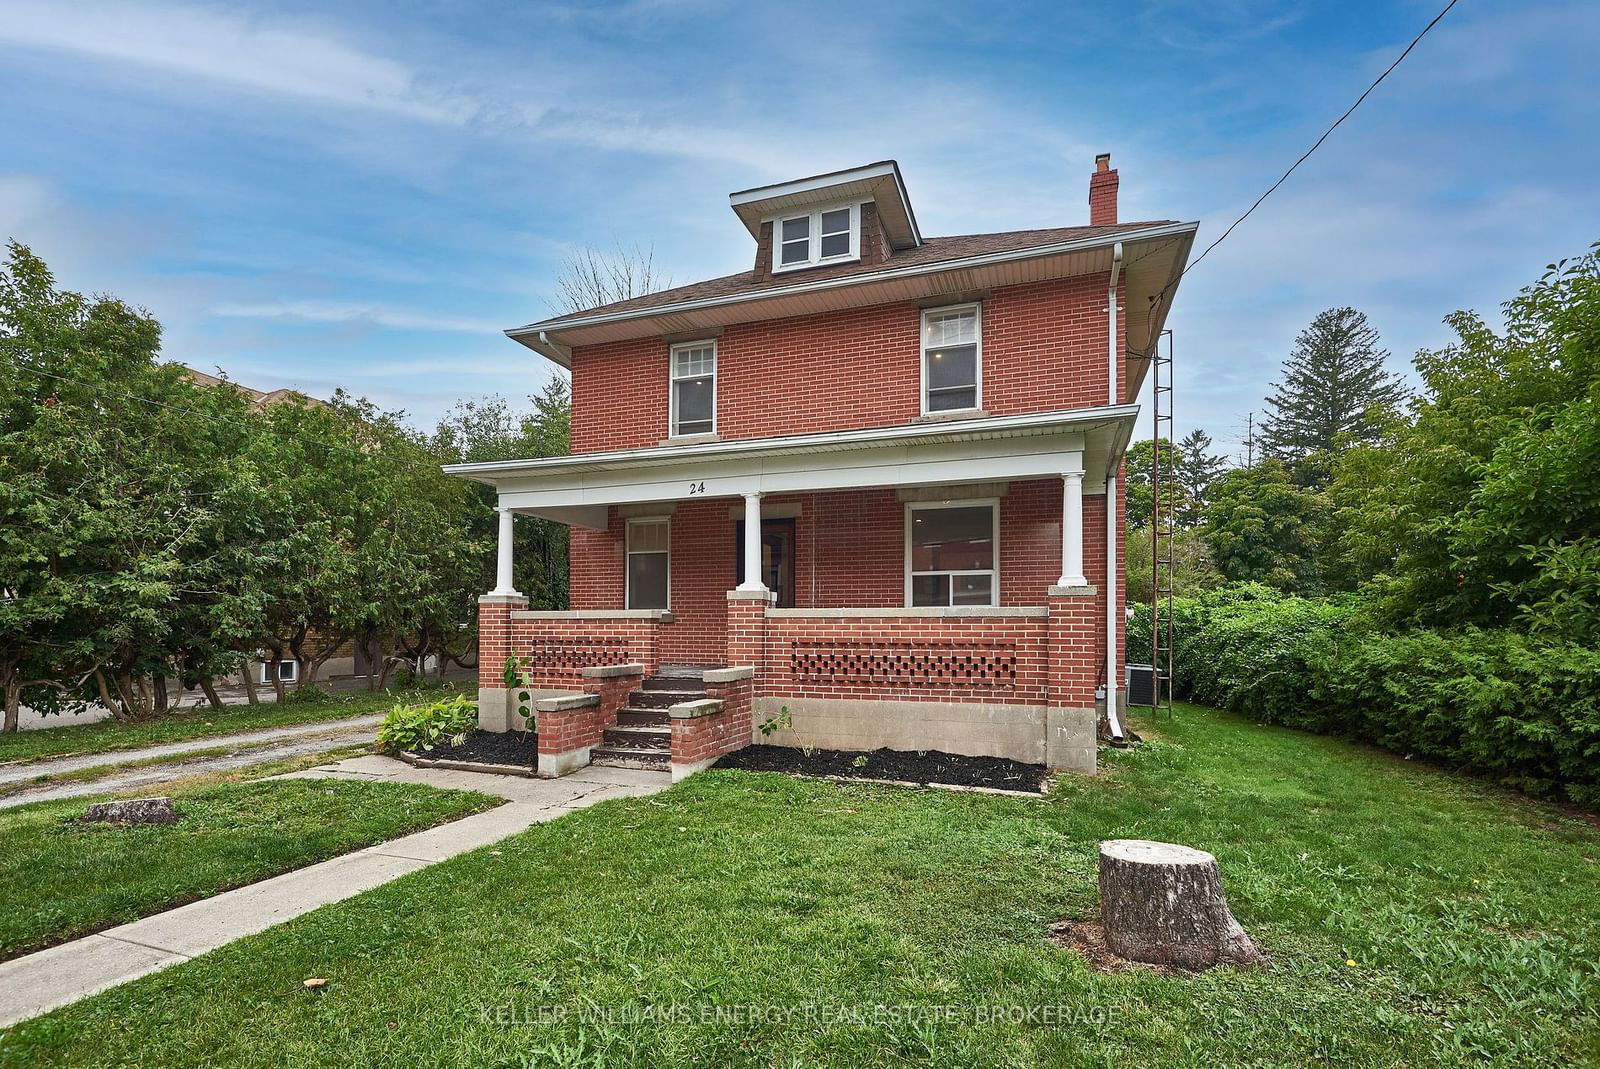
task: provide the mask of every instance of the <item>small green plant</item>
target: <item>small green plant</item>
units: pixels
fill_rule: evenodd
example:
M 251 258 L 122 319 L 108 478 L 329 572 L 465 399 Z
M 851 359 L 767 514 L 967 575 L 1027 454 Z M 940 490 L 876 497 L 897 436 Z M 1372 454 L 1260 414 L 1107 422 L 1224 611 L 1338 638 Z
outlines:
M 427 752 L 447 741 L 452 745 L 459 745 L 477 724 L 476 703 L 464 695 L 425 704 L 397 704 L 387 714 L 376 735 L 376 741 L 380 748 L 392 752 Z
M 287 693 L 283 699 L 286 704 L 309 705 L 318 705 L 331 704 L 335 702 L 335 696 L 327 689 L 312 684 L 308 684 L 303 686 L 299 686 Z
M 779 731 L 792 729 L 793 725 L 792 717 L 789 707 L 786 705 L 781 707 L 779 712 L 758 725 L 758 729 L 764 737 L 769 737 Z
M 787 730 L 793 732 L 800 743 L 800 749 L 808 758 L 815 752 L 816 748 L 805 735 L 794 728 L 793 718 L 789 706 L 783 705 L 778 713 L 757 725 L 758 729 L 764 737 L 769 737 L 779 731 Z
M 868 763 L 868 758 L 866 754 L 858 754 L 851 762 L 853 767 L 857 769 L 864 769 Z
M 530 660 L 512 655 L 507 658 L 503 672 L 503 678 L 507 691 L 516 691 L 517 713 L 524 719 L 524 731 L 534 730 L 534 712 L 531 702 L 531 693 L 522 687 L 523 683 L 521 675 L 522 669 L 530 665 Z

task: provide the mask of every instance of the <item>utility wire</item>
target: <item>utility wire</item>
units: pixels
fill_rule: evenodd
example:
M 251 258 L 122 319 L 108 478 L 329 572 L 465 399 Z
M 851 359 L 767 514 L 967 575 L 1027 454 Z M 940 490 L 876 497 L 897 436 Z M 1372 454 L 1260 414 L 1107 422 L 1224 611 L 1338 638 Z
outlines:
M 1189 264 L 1151 299 L 1152 305 L 1162 299 L 1183 277 L 1197 266 L 1241 224 L 1307 160 L 1327 139 L 1407 57 L 1422 40 L 1456 5 L 1459 0 L 1450 0 L 1393 61 L 1366 89 L 1346 111 L 1338 117 L 1290 167 L 1236 219 Z

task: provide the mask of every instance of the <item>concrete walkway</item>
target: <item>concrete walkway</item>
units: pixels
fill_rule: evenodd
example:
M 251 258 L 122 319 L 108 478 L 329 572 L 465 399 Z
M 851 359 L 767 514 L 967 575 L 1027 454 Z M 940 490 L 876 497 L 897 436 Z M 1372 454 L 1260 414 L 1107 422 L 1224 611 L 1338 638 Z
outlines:
M 387 757 L 364 756 L 275 778 L 333 778 L 420 783 L 439 787 L 475 790 L 509 799 L 496 809 L 376 845 L 27 956 L 0 964 L 0 1029 L 191 958 L 446 859 L 611 798 L 651 795 L 671 785 L 668 773 L 592 767 L 552 781 L 413 767 Z
M 96 767 L 121 764 L 220 748 L 234 749 L 257 746 L 278 741 L 328 733 L 342 729 L 375 728 L 383 719 L 381 714 L 304 723 L 223 735 L 202 736 L 177 742 L 144 747 L 31 761 L 21 761 L 0 766 L 0 787 L 31 780 L 43 775 L 59 775 Z

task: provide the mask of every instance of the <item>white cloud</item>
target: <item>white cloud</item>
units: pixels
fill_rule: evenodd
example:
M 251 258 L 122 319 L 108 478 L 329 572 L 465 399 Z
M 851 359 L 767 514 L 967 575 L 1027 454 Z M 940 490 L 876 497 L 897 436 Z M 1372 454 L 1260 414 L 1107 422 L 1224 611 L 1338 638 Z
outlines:
M 49 0 L 10 0 L 0 24 L 0 40 L 14 46 L 70 52 L 162 70 L 178 76 L 232 85 L 250 91 L 394 113 L 431 122 L 462 124 L 479 110 L 472 100 L 446 92 L 429 90 L 408 66 L 350 45 L 323 32 L 280 22 L 271 25 L 232 13 L 181 5 L 89 2 L 63 4 Z
M 230 318 L 285 319 L 309 322 L 355 324 L 395 329 L 499 335 L 506 325 L 488 321 L 432 315 L 382 305 L 318 300 L 290 300 L 258 303 L 223 303 L 211 309 L 214 314 Z

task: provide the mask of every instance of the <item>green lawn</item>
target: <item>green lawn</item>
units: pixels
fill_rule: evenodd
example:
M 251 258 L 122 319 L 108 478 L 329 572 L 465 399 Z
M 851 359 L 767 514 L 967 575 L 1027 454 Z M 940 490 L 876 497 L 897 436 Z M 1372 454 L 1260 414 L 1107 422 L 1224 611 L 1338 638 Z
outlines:
M 499 804 L 498 799 L 468 791 L 444 791 L 418 785 L 324 780 L 281 780 L 228 784 L 172 793 L 181 818 L 177 825 L 126 828 L 74 822 L 94 798 L 42 803 L 0 811 L 0 957 L 9 958 L 252 882 Z
M 611 801 L 426 870 L 187 963 L 14 1028 L 0 1044 L 3 1065 L 457 1066 L 882 1066 L 1564 1065 L 1600 1061 L 1600 831 L 1587 819 L 1351 745 L 1185 707 L 1154 743 L 1105 758 L 1108 775 L 1067 779 L 1051 799 L 1030 800 L 822 783 L 766 774 L 705 772 L 654 798 Z M 1167 838 L 1216 852 L 1236 914 L 1272 957 L 1267 967 L 1190 976 L 1097 973 L 1044 938 L 1050 922 L 1095 911 L 1095 843 L 1105 837 Z M 308 976 L 329 978 L 319 991 L 301 987 Z
M 95 754 L 189 740 L 203 737 L 360 716 L 386 712 L 398 700 L 430 701 L 455 690 L 452 683 L 442 690 L 399 690 L 374 694 L 361 691 L 319 696 L 319 700 L 230 706 L 220 711 L 208 707 L 178 711 L 144 723 L 126 724 L 109 720 L 88 724 L 29 730 L 0 735 L 0 763 L 76 754 Z

